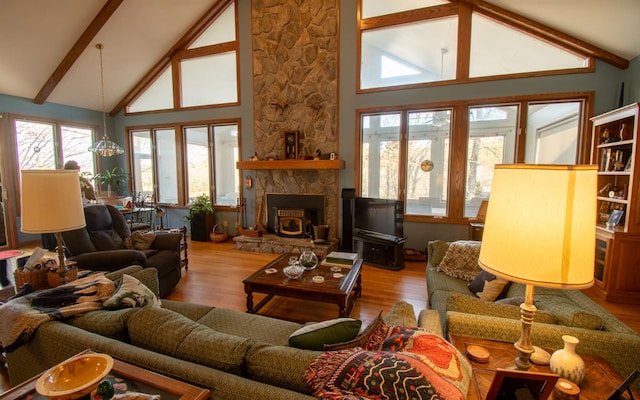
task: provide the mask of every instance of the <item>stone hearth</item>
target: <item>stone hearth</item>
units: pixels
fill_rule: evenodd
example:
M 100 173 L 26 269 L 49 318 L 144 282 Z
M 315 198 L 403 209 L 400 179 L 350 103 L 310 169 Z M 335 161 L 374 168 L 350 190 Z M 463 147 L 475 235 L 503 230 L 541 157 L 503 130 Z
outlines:
M 233 238 L 237 250 L 265 253 L 280 254 L 288 252 L 296 253 L 300 253 L 309 249 L 321 258 L 332 251 L 337 250 L 338 240 L 330 240 L 328 244 L 314 244 L 311 239 L 297 238 L 286 238 L 271 234 L 267 234 L 260 237 L 256 237 L 243 235 Z

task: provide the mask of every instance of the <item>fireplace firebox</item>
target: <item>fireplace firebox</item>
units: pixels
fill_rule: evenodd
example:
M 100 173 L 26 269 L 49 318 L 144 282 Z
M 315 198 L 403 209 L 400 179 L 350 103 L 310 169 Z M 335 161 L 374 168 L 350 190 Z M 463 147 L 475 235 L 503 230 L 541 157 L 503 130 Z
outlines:
M 300 195 L 278 194 L 266 194 L 267 204 L 267 232 L 276 234 L 283 237 L 293 237 L 303 238 L 312 236 L 312 226 L 324 223 L 324 218 L 325 200 L 323 195 Z

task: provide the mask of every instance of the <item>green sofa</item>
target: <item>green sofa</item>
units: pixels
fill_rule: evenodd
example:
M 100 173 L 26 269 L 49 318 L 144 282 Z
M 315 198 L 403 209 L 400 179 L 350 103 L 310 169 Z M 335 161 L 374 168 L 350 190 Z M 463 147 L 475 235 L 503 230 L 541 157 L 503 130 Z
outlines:
M 306 367 L 322 352 L 288 347 L 289 335 L 304 325 L 226 309 L 173 301 L 164 299 L 161 308 L 149 307 L 113 311 L 99 310 L 62 321 L 51 321 L 39 326 L 27 343 L 7 354 L 7 364 L 12 384 L 18 384 L 85 349 L 107 353 L 118 359 L 176 379 L 209 389 L 213 399 L 311 399 L 311 390 L 303 378 Z M 412 306 L 400 301 L 385 316 L 385 323 L 403 326 L 423 326 L 441 335 L 442 331 L 436 311 L 423 310 L 417 320 Z M 157 276 L 153 268 L 142 269 L 136 266 L 108 274 L 109 279 L 116 280 L 124 273 L 135 277 L 157 294 L 158 288 Z
M 634 370 L 640 368 L 640 334 L 627 326 L 580 291 L 542 288 L 534 289 L 534 300 L 537 310 L 531 330 L 531 336 L 533 344 L 552 351 L 563 347 L 562 335 L 576 336 L 580 341 L 577 347 L 578 353 L 602 356 L 622 377 L 626 377 Z M 513 282 L 504 293 L 505 300 L 498 302 L 481 300 L 468 289 L 469 281 L 453 277 L 438 268 L 446 255 L 450 243 L 441 241 L 430 241 L 427 246 L 428 260 L 426 268 L 426 276 L 429 308 L 439 312 L 443 329 L 446 335 L 458 335 L 507 342 L 514 342 L 518 340 L 521 330 L 519 299 L 524 299 L 525 285 Z M 634 387 L 640 390 L 640 382 L 635 382 Z M 514 299 L 513 304 L 505 304 L 508 299 Z

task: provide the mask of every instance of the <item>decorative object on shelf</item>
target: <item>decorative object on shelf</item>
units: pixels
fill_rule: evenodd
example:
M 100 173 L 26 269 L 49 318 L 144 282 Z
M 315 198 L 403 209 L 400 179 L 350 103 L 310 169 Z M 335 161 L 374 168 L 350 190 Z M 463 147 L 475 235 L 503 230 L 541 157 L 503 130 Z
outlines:
M 537 346 L 533 346 L 534 352 L 531 356 L 531 362 L 532 362 L 538 365 L 549 365 L 549 363 L 551 355 L 545 350 Z
M 611 143 L 615 142 L 620 141 L 620 137 L 613 133 L 612 134 L 609 128 L 605 128 L 602 134 L 601 140 L 601 144 L 607 143 Z
M 585 372 L 585 364 L 583 360 L 576 352 L 576 347 L 579 342 L 578 338 L 568 335 L 563 335 L 562 339 L 564 343 L 564 348 L 556 351 L 551 356 L 549 365 L 551 372 L 557 374 L 562 378 L 566 379 L 578 385 L 581 383 L 584 378 Z
M 258 161 L 260 160 L 257 154 L 257 152 L 255 152 L 253 156 L 250 159 L 250 161 Z
M 424 172 L 429 172 L 433 170 L 434 166 L 434 164 L 432 160 L 423 160 L 420 165 L 421 170 Z
M 612 228 L 618 225 L 621 221 L 624 214 L 624 210 L 616 209 L 617 210 L 612 210 L 612 211 L 606 223 L 607 228 Z
M 104 82 L 103 63 L 102 54 L 103 44 L 98 43 L 95 47 L 99 50 L 100 56 L 100 67 L 101 89 L 103 116 L 103 138 L 89 148 L 89 151 L 96 153 L 104 157 L 110 157 L 117 154 L 123 154 L 124 150 L 121 146 L 110 140 L 107 134 L 106 113 L 104 90 Z
M 530 336 L 531 327 L 537 310 L 533 302 L 534 286 L 568 289 L 584 289 L 592 286 L 594 281 L 594 252 L 584 251 L 570 251 L 574 249 L 589 249 L 595 242 L 595 229 L 588 229 L 596 218 L 596 204 L 593 200 L 593 194 L 597 192 L 597 171 L 594 165 L 540 165 L 516 164 L 512 165 L 497 165 L 495 169 L 490 201 L 488 207 L 482 245 L 478 262 L 481 268 L 497 276 L 526 285 L 524 302 L 520 305 L 522 326 L 521 335 L 515 345 L 517 355 L 515 362 L 518 369 L 526 370 L 530 369 L 530 356 L 534 351 Z
M 302 252 L 299 258 L 300 265 L 306 270 L 312 270 L 316 268 L 318 264 L 318 258 L 314 252 L 310 250 L 307 250 Z
M 55 250 L 58 254 L 58 263 L 57 272 L 60 276 L 59 283 L 68 283 L 68 279 L 65 258 L 65 249 L 63 244 L 61 232 L 65 232 L 82 228 L 86 226 L 82 200 L 80 193 L 80 184 L 76 170 L 22 170 L 21 175 L 21 231 L 27 233 L 55 233 L 57 245 Z
M 631 139 L 630 128 L 629 130 L 628 124 L 624 123 L 623 123 L 620 130 L 619 134 L 620 140 L 627 140 Z
M 329 225 L 323 224 L 319 225 L 315 225 L 312 227 L 313 235 L 313 243 L 318 244 L 324 244 L 328 242 L 329 230 Z
M 294 160 L 298 158 L 299 152 L 299 131 L 284 131 L 284 159 L 289 160 L 293 159 Z

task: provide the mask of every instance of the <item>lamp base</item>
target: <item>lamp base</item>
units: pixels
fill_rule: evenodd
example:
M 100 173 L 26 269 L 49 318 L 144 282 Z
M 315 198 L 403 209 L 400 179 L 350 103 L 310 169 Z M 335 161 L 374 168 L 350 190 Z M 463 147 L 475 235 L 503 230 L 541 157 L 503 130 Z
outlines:
M 534 286 L 527 283 L 525 291 L 525 301 L 520 305 L 521 321 L 522 328 L 521 335 L 517 342 L 514 345 L 516 352 L 515 364 L 518 369 L 526 371 L 530 369 L 531 365 L 530 360 L 534 350 L 530 337 L 530 332 L 537 309 L 533 303 L 533 298 Z

